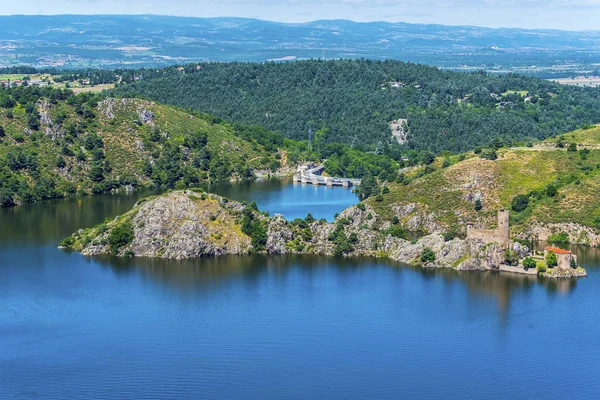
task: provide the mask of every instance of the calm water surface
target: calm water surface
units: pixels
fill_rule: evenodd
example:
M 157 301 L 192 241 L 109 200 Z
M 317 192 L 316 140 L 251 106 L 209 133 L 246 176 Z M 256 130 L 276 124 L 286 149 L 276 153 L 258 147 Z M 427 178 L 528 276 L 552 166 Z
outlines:
M 303 257 L 223 257 L 179 262 L 144 259 L 88 258 L 56 249 L 59 240 L 78 228 L 89 226 L 130 209 L 138 196 L 105 196 L 47 202 L 0 211 L 0 398 L 96 399 L 189 398 L 242 399 L 372 398 L 521 399 L 597 399 L 600 392 L 600 301 L 600 256 L 595 249 L 575 248 L 590 277 L 576 281 L 551 281 L 487 272 L 422 271 L 380 260 Z M 316 216 L 328 218 L 355 201 L 346 190 L 320 188 L 329 193 L 314 192 L 317 188 L 263 183 L 214 190 L 235 198 L 254 200 L 271 213 L 289 210 L 291 218 L 311 212 Z M 331 205 L 322 209 L 311 204 L 316 198 Z

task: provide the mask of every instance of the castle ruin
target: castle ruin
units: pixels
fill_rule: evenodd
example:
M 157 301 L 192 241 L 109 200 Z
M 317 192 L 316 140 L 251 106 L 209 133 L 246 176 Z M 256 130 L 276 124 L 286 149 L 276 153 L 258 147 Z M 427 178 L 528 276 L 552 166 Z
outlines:
M 497 228 L 492 230 L 484 229 L 475 229 L 472 222 L 467 222 L 467 239 L 477 239 L 481 240 L 485 243 L 492 243 L 494 242 L 504 244 L 510 244 L 510 220 L 509 222 L 510 215 L 509 211 L 502 209 L 498 210 L 498 221 Z

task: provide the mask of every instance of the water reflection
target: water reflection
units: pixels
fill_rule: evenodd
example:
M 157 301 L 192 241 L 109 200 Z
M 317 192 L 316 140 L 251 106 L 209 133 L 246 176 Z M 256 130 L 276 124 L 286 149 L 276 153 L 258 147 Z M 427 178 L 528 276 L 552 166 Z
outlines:
M 549 296 L 569 294 L 577 288 L 577 279 L 546 279 L 528 275 L 505 273 L 494 271 L 456 271 L 448 269 L 423 269 L 397 263 L 390 260 L 366 258 L 354 258 L 286 255 L 276 256 L 254 255 L 250 256 L 224 256 L 185 260 L 175 260 L 144 258 L 124 258 L 109 256 L 88 258 L 88 262 L 97 263 L 112 270 L 116 275 L 139 274 L 171 289 L 183 291 L 202 291 L 217 287 L 230 281 L 242 280 L 248 283 L 255 282 L 260 276 L 284 276 L 293 269 L 299 271 L 309 279 L 320 269 L 333 269 L 339 277 L 356 274 L 357 270 L 376 267 L 386 267 L 396 275 L 401 275 L 404 270 L 409 271 L 412 279 L 417 278 L 426 283 L 440 282 L 449 287 L 459 284 L 465 286 L 471 302 L 477 302 L 484 298 L 494 299 L 498 307 L 499 320 L 503 320 L 510 312 L 512 300 L 516 297 L 526 297 L 536 285 L 544 287 Z
M 42 201 L 37 203 L 8 208 L 0 208 L 0 245 L 24 243 L 31 244 L 38 244 L 51 242 L 56 243 L 78 229 L 90 227 L 102 222 L 106 218 L 113 217 L 123 213 L 130 209 L 138 199 L 156 193 L 152 191 L 140 191 L 130 194 L 112 194 Z

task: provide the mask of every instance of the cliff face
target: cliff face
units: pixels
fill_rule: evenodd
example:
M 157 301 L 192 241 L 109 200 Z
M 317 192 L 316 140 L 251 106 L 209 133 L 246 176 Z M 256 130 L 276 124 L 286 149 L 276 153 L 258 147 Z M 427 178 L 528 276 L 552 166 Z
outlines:
M 369 222 L 378 220 L 370 208 L 351 207 L 340 214 L 334 223 L 319 221 L 286 221 L 280 214 L 269 218 L 250 206 L 229 200 L 213 194 L 197 193 L 189 190 L 172 192 L 158 197 L 141 200 L 131 211 L 113 220 L 90 229 L 79 231 L 63 241 L 62 246 L 80 251 L 85 255 L 112 254 L 120 256 L 136 256 L 181 259 L 211 255 L 234 254 L 245 254 L 256 251 L 272 254 L 298 254 L 347 255 L 387 257 L 402 263 L 432 268 L 451 268 L 459 270 L 496 270 L 504 261 L 504 248 L 497 244 L 484 245 L 481 241 L 456 239 L 446 241 L 440 234 L 433 234 L 412 242 L 369 227 Z M 265 234 L 261 246 L 256 232 L 245 233 L 245 217 L 258 222 Z M 510 247 L 523 257 L 528 253 L 527 248 L 517 243 L 511 243 Z M 421 257 L 431 249 L 435 257 Z

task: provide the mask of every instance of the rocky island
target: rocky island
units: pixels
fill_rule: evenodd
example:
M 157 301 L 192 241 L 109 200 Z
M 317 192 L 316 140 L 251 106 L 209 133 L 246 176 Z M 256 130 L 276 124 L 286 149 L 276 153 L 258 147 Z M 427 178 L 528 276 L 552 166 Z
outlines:
M 586 275 L 585 270 L 576 266 L 548 268 L 535 268 L 540 262 L 535 260 L 527 246 L 506 237 L 496 240 L 491 232 L 491 240 L 484 240 L 479 232 L 470 229 L 466 239 L 448 237 L 441 234 L 431 234 L 412 241 L 405 239 L 403 229 L 397 224 L 379 221 L 379 217 L 369 205 L 360 203 L 345 210 L 332 223 L 315 219 L 309 214 L 307 218 L 288 221 L 279 214 L 272 216 L 259 211 L 255 204 L 244 204 L 202 191 L 180 190 L 140 200 L 131 210 L 123 215 L 92 228 L 81 229 L 61 242 L 61 247 L 76 250 L 87 256 L 106 254 L 127 257 L 153 257 L 179 259 L 230 254 L 301 254 L 386 257 L 399 262 L 429 268 L 451 268 L 457 270 L 494 270 L 544 275 L 550 277 L 577 277 Z

